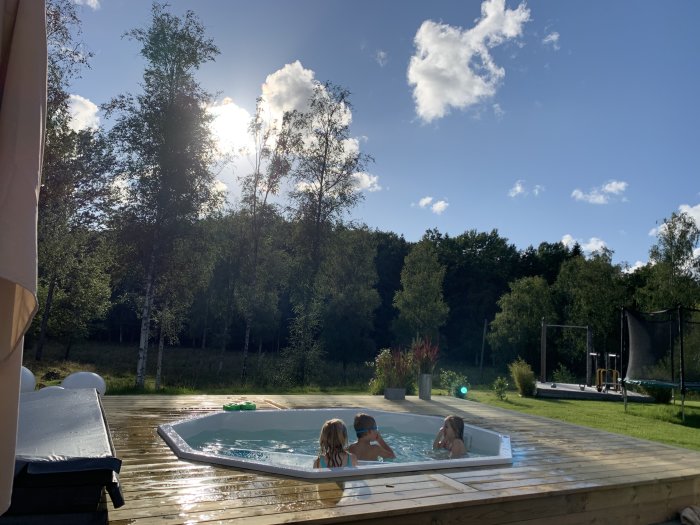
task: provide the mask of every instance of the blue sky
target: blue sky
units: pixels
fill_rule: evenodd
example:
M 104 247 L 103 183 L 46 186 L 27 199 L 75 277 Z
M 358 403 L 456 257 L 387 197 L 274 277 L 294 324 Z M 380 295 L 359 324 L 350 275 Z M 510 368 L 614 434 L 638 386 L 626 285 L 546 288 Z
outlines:
M 223 144 L 242 144 L 246 119 L 254 110 L 256 97 L 265 94 L 271 108 L 279 111 L 300 105 L 313 81 L 330 81 L 351 90 L 353 107 L 351 131 L 361 149 L 376 159 L 358 179 L 366 200 L 352 212 L 352 218 L 379 229 L 398 233 L 415 242 L 429 227 L 454 236 L 471 229 L 487 232 L 494 228 L 520 249 L 546 241 L 580 242 L 588 251 L 604 245 L 614 251 L 614 262 L 633 264 L 647 261 L 655 227 L 674 211 L 685 210 L 700 222 L 700 189 L 698 136 L 700 79 L 700 2 L 688 0 L 658 1 L 469 1 L 309 0 L 281 1 L 170 0 L 172 13 L 194 10 L 221 51 L 215 63 L 205 65 L 198 76 L 203 87 L 216 95 L 211 110 L 217 116 L 216 127 Z M 133 0 L 82 0 L 83 40 L 94 55 L 90 67 L 72 87 L 76 125 L 108 124 L 95 108 L 121 92 L 138 92 L 144 65 L 136 43 L 120 37 L 126 30 L 149 25 L 150 3 Z M 247 169 L 243 158 L 219 175 L 235 203 L 238 175 Z

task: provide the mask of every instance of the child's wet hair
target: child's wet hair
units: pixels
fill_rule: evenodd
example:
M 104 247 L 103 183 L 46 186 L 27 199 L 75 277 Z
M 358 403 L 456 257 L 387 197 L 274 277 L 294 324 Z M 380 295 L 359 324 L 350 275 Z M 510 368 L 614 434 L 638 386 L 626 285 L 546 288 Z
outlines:
M 462 418 L 458 416 L 452 415 L 445 418 L 445 423 L 450 425 L 454 429 L 456 437 L 461 440 L 463 440 L 464 430 L 464 423 Z
M 339 419 L 332 419 L 325 422 L 323 426 L 319 437 L 320 455 L 325 456 L 329 467 L 342 467 L 342 456 L 348 443 L 347 430 L 343 421 Z
M 368 414 L 362 413 L 358 413 L 354 419 L 353 425 L 358 439 L 371 430 L 376 430 L 377 428 L 376 422 L 374 418 Z

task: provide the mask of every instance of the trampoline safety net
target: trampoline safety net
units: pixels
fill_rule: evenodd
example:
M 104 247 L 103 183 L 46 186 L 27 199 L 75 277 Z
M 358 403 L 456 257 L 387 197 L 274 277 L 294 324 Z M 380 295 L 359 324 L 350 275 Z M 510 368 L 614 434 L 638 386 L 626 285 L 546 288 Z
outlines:
M 680 307 L 672 309 L 649 313 L 624 310 L 623 314 L 626 320 L 628 343 L 627 347 L 628 358 L 625 383 L 691 390 L 700 390 L 700 310 Z

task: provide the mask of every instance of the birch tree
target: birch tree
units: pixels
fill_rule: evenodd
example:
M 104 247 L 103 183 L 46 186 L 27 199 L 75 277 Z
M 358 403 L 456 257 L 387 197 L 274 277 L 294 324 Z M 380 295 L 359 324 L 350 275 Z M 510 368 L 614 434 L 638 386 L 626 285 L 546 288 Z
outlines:
M 220 195 L 215 191 L 212 167 L 215 160 L 215 149 L 210 130 L 206 104 L 210 97 L 197 82 L 195 75 L 200 66 L 215 59 L 218 50 L 193 12 L 188 11 L 181 18 L 168 13 L 165 5 L 153 4 L 151 26 L 127 32 L 126 36 L 141 44 L 141 54 L 146 62 L 143 78 L 143 92 L 137 95 L 125 94 L 113 99 L 106 107 L 108 115 L 117 117 L 111 134 L 120 153 L 120 166 L 127 189 L 118 224 L 125 243 L 131 243 L 142 282 L 141 299 L 141 331 L 135 385 L 141 389 L 144 385 L 154 297 L 167 260 L 176 240 L 192 233 L 192 225 L 208 210 L 214 209 Z

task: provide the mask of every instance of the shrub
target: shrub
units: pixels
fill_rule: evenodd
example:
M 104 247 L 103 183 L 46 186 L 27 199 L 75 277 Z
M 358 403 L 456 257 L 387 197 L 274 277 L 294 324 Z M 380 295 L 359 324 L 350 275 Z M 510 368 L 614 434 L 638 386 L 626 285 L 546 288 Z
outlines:
M 440 371 L 439 378 L 440 386 L 448 391 L 452 396 L 458 397 L 458 389 L 463 386 L 470 387 L 467 376 L 451 370 L 444 369 Z
M 495 394 L 499 400 L 504 401 L 507 399 L 507 391 L 509 386 L 506 379 L 501 376 L 497 377 L 492 386 L 493 391 L 494 390 Z
M 653 397 L 655 402 L 662 404 L 667 404 L 671 402 L 673 395 L 673 390 L 670 388 L 659 387 L 649 386 L 644 386 L 640 389 L 645 393 Z
M 553 379 L 555 383 L 563 383 L 576 384 L 578 381 L 574 375 L 565 365 L 560 363 L 557 368 L 553 373 Z
M 368 363 L 374 370 L 374 375 L 369 384 L 370 393 L 375 394 L 382 394 L 386 388 L 406 388 L 406 392 L 409 394 L 415 393 L 415 368 L 412 355 L 409 352 L 397 350 L 393 351 L 387 348 L 381 350 L 373 362 Z
M 508 365 L 509 370 L 514 383 L 520 395 L 524 397 L 534 396 L 536 392 L 536 379 L 533 371 L 529 364 L 519 357 L 516 360 Z

